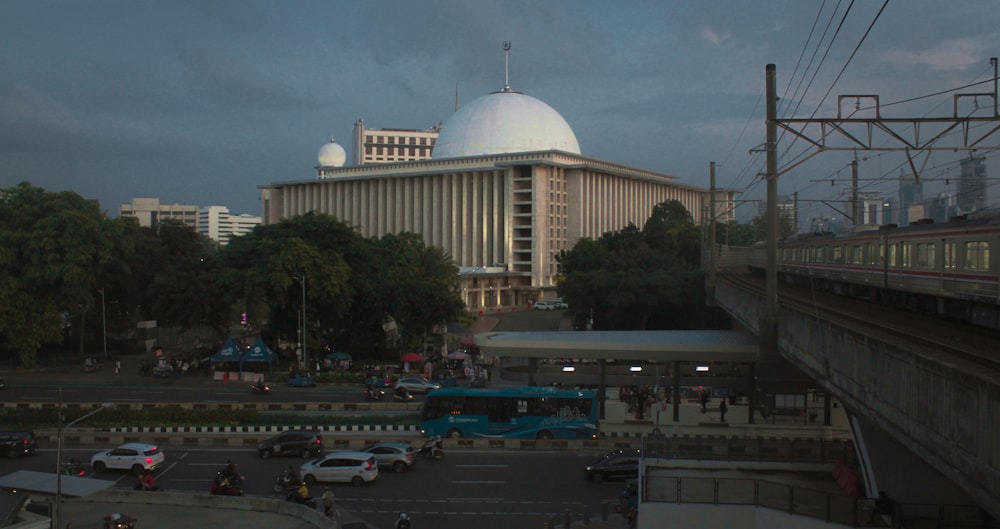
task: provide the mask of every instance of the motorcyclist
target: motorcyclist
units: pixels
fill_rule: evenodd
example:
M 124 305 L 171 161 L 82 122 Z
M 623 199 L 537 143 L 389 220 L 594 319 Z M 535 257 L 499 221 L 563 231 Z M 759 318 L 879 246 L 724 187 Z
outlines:
M 394 525 L 394 529 L 412 529 L 412 522 L 406 512 L 401 512 Z
M 332 518 L 333 517 L 335 502 L 335 495 L 330 487 L 325 487 L 323 493 L 321 497 L 324 513 L 328 517 Z
M 161 488 L 156 484 L 151 471 L 147 470 L 143 474 L 140 480 L 140 490 L 145 491 L 157 491 Z
M 395 395 L 401 400 L 407 400 L 409 397 L 409 393 L 407 389 L 403 386 L 397 386 L 394 390 Z
M 311 499 L 309 495 L 308 487 L 304 481 L 299 483 L 298 487 L 293 494 L 293 500 L 298 503 L 303 504 L 308 503 Z

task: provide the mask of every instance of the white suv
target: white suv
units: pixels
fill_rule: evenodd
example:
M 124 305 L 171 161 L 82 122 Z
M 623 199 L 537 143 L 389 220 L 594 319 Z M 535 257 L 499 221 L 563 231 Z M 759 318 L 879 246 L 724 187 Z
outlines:
M 533 306 L 535 310 L 555 310 L 560 308 L 558 303 L 554 301 L 548 301 L 544 300 L 535 302 Z
M 362 486 L 367 483 L 374 481 L 378 475 L 378 464 L 373 454 L 364 452 L 350 451 L 342 451 L 338 452 L 332 452 L 323 457 L 315 459 L 301 465 L 299 474 L 307 485 L 312 485 L 317 482 L 342 482 L 351 483 L 356 486 Z
M 130 470 L 137 475 L 141 474 L 145 471 L 152 471 L 159 467 L 165 460 L 165 454 L 155 445 L 140 443 L 126 443 L 111 450 L 98 453 L 91 457 L 91 465 L 96 472 L 100 473 L 108 469 L 115 469 Z

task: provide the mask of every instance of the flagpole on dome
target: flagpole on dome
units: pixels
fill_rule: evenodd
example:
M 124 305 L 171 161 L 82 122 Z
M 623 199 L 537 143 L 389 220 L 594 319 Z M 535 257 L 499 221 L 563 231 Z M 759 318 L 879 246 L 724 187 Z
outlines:
M 503 41 L 503 49 L 505 53 L 505 84 L 503 90 L 505 92 L 510 92 L 511 90 L 509 83 L 509 52 L 511 48 L 511 41 Z

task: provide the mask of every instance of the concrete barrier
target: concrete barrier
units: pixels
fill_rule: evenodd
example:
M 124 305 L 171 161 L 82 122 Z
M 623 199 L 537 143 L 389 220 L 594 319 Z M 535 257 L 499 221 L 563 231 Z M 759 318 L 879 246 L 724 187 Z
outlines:
M 335 518 L 331 519 L 314 509 L 297 503 L 258 496 L 220 496 L 167 491 L 154 493 L 110 488 L 71 501 L 77 502 L 108 503 L 123 505 L 164 505 L 169 506 L 207 508 L 222 511 L 239 511 L 270 512 L 297 518 L 317 529 L 337 529 L 342 526 L 339 514 L 335 514 Z M 122 511 L 127 511 L 128 507 L 123 507 Z

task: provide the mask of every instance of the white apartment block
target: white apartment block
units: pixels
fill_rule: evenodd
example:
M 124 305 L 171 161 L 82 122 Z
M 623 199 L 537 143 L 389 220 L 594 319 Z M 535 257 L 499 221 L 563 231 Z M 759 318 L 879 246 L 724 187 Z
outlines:
M 142 227 L 152 227 L 165 220 L 176 220 L 195 229 L 198 229 L 198 206 L 192 205 L 170 204 L 161 204 L 159 198 L 133 198 L 131 204 L 121 204 L 119 211 L 120 217 L 131 217 L 136 218 Z
M 233 216 L 225 206 L 209 206 L 200 208 L 198 222 L 198 232 L 222 245 L 226 245 L 234 237 L 240 236 L 250 232 L 255 227 L 262 223 L 262 217 L 244 214 Z
M 358 165 L 412 161 L 430 159 L 433 147 L 439 134 L 440 126 L 425 130 L 389 129 L 366 129 L 363 120 L 359 119 L 354 125 L 352 140 L 351 165 Z

